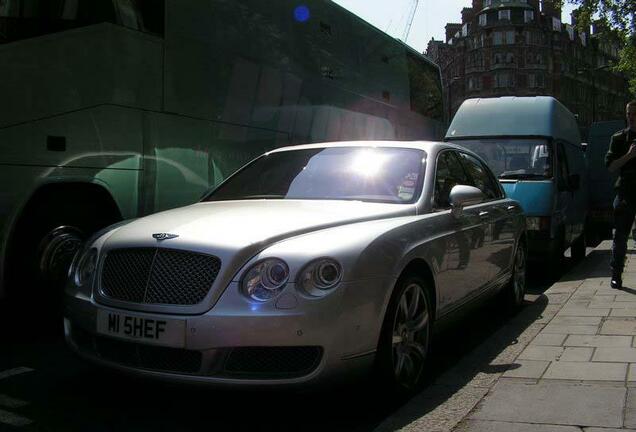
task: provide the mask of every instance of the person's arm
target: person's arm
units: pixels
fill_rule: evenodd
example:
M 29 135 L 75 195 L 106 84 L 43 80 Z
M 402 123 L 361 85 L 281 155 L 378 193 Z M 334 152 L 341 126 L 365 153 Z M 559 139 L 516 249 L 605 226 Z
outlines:
M 611 173 L 619 170 L 628 162 L 636 156 L 636 146 L 633 141 L 627 152 L 625 154 L 621 135 L 618 134 L 611 137 L 609 148 L 605 158 L 605 162 L 606 166 Z
M 636 144 L 632 143 L 627 153 L 624 155 L 614 160 L 608 165 L 608 169 L 610 172 L 614 172 L 618 170 L 628 162 L 636 156 Z

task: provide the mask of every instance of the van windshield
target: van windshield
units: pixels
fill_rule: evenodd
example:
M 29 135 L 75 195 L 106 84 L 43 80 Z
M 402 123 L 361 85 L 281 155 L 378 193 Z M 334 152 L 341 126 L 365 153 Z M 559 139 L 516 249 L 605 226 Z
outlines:
M 453 143 L 464 147 L 476 153 L 484 159 L 497 177 L 501 179 L 544 179 L 551 178 L 553 174 L 553 153 L 551 144 L 543 139 L 514 139 L 455 140 Z

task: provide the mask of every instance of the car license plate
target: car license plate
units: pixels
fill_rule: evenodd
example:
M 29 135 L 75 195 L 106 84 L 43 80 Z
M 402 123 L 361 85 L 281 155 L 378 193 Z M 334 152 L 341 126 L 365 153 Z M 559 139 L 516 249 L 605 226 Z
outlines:
M 101 334 L 153 344 L 176 347 L 185 347 L 185 320 L 164 319 L 160 317 L 152 317 L 132 315 L 116 312 L 104 310 L 98 310 L 97 323 L 97 332 Z

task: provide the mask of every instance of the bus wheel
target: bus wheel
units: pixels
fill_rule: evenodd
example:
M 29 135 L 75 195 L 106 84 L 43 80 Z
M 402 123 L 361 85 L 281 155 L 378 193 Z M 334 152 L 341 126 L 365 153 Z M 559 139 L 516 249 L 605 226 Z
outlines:
M 53 283 L 59 283 L 66 278 L 72 259 L 86 237 L 80 228 L 72 226 L 65 225 L 56 227 L 49 232 L 43 237 L 38 246 L 36 252 L 36 262 L 38 267 L 38 271 L 44 280 Z

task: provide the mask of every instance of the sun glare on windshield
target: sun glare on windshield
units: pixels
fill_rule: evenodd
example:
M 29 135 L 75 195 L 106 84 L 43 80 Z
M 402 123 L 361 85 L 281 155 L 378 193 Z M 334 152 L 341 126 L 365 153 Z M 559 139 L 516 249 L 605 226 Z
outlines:
M 363 177 L 376 177 L 383 169 L 387 160 L 387 155 L 373 150 L 364 150 L 359 152 L 358 152 L 354 158 L 350 167 L 351 171 Z

